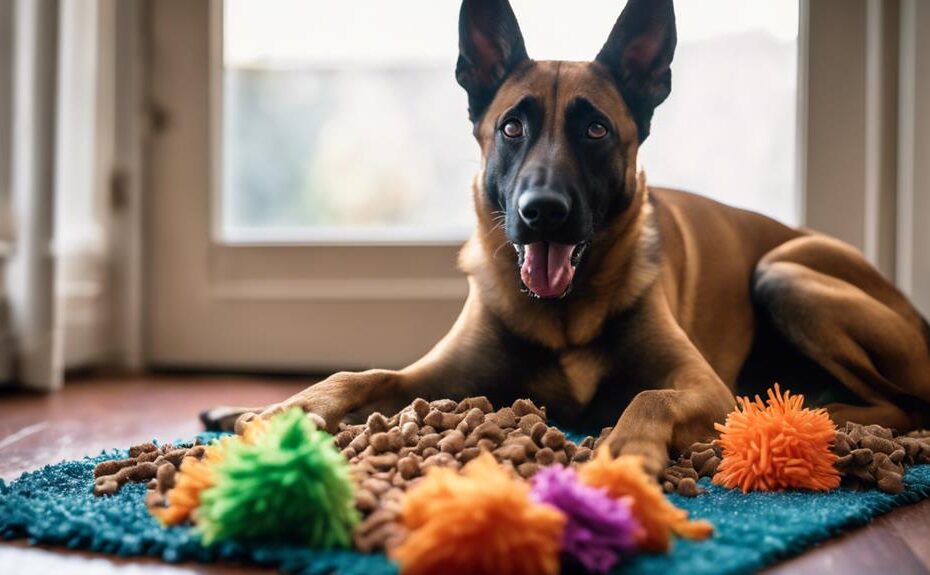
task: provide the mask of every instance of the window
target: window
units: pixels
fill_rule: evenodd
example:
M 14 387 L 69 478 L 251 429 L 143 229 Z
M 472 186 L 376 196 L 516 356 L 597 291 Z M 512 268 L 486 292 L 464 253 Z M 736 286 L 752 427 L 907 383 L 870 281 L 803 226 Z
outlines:
M 319 0 L 228 0 L 224 3 L 221 221 L 220 236 L 224 242 L 284 241 L 462 240 L 473 224 L 470 187 L 480 159 L 466 115 L 466 97 L 453 78 L 457 46 L 457 2 L 426 0 L 327 2 Z M 796 100 L 798 3 L 781 0 L 683 0 L 676 3 L 679 39 L 671 97 L 659 110 L 641 156 L 651 183 L 683 188 L 766 213 L 787 222 L 798 223 L 796 169 Z M 582 4 L 549 0 L 512 0 L 532 58 L 589 60 L 597 53 L 622 7 L 616 0 L 591 0 Z

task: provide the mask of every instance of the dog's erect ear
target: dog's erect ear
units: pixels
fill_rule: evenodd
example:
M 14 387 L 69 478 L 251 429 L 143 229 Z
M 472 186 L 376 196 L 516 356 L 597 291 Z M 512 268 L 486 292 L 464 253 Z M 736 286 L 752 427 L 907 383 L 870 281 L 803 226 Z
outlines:
M 670 67 L 677 41 L 673 0 L 629 0 L 614 26 L 606 43 L 597 56 L 596 61 L 608 67 L 637 124 L 640 143 L 648 136 L 654 109 L 668 97 L 671 89 L 671 72 Z
M 470 119 L 475 123 L 480 118 L 508 74 L 520 63 L 528 59 L 521 31 L 508 0 L 463 0 L 459 21 L 459 55 L 456 68 L 456 79 L 468 94 Z

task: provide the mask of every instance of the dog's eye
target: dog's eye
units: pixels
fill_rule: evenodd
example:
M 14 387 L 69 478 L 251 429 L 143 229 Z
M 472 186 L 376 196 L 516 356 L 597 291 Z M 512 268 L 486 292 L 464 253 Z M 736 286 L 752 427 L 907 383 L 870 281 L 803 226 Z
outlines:
M 586 132 L 586 136 L 591 139 L 602 139 L 609 133 L 605 125 L 599 122 L 592 122 L 588 127 Z
M 524 134 L 524 128 L 522 123 L 518 120 L 514 119 L 509 119 L 501 128 L 501 132 L 508 138 L 514 139 L 522 137 Z

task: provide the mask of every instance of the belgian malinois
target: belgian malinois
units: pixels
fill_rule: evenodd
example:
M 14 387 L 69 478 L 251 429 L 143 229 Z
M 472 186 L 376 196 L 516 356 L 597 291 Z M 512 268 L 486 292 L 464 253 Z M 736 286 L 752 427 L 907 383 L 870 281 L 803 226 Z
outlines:
M 463 0 L 456 79 L 467 92 L 470 116 L 483 161 L 472 187 L 478 226 L 460 253 L 460 267 L 467 273 L 470 291 L 462 313 L 450 332 L 424 357 L 405 369 L 338 373 L 279 404 L 244 414 L 239 420 L 298 406 L 323 418 L 331 429 L 349 414 L 398 409 L 416 397 L 458 399 L 483 393 L 499 404 L 524 396 L 544 405 L 560 424 L 590 427 L 615 425 L 607 441 L 613 452 L 642 454 L 650 471 L 657 472 L 675 452 L 712 435 L 714 426 L 734 407 L 734 396 L 749 379 L 767 386 L 778 378 L 785 387 L 834 398 L 826 407 L 836 422 L 876 423 L 904 431 L 927 423 L 930 401 L 930 328 L 909 301 L 853 248 L 837 240 L 683 192 L 648 187 L 637 167 L 637 149 L 649 135 L 654 109 L 669 96 L 676 31 L 672 0 L 630 0 L 593 62 L 535 61 L 528 57 L 518 23 L 507 0 Z M 230 427 L 242 410 L 219 408 L 203 414 L 209 425 Z

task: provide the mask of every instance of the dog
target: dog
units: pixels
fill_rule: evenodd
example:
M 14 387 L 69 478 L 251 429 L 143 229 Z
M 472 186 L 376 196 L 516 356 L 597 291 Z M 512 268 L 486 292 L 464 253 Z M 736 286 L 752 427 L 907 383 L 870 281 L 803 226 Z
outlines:
M 905 431 L 927 424 L 930 404 L 930 327 L 910 302 L 853 248 L 837 240 L 684 192 L 649 187 L 637 166 L 637 149 L 649 135 L 654 110 L 669 96 L 676 31 L 672 0 L 629 0 L 600 52 L 592 62 L 534 61 L 528 57 L 517 20 L 507 0 L 463 0 L 456 78 L 468 95 L 468 112 L 483 161 L 472 187 L 478 227 L 461 251 L 459 266 L 468 276 L 469 296 L 451 331 L 425 356 L 405 369 L 339 373 L 278 404 L 259 409 L 214 408 L 203 415 L 209 428 L 227 428 L 295 406 L 319 417 L 331 431 L 350 414 L 394 412 L 417 397 L 432 399 L 485 395 L 498 405 L 526 396 L 547 407 L 556 422 L 589 428 L 613 426 L 605 442 L 615 454 L 641 454 L 648 470 L 657 474 L 675 454 L 709 437 L 735 406 L 734 393 L 774 381 L 833 401 L 825 406 L 834 421 L 879 424 Z

